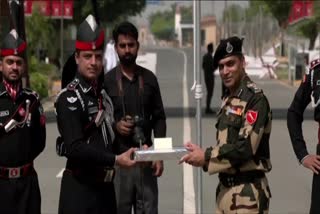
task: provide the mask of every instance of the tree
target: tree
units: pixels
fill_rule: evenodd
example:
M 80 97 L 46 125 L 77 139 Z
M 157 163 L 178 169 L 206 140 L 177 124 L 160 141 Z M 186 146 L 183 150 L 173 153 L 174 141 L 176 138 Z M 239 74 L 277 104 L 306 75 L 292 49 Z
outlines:
M 164 11 L 162 12 L 158 12 L 151 14 L 149 18 L 151 27 L 151 31 L 155 36 L 157 39 L 164 40 L 168 41 L 174 39 L 175 25 L 174 27 L 175 18 L 176 4 L 171 5 L 171 10 Z M 186 23 L 193 23 L 193 16 L 192 7 L 180 7 L 181 18 L 181 22 Z
M 320 4 L 318 1 L 314 1 L 313 5 L 314 7 L 314 14 L 312 17 L 305 19 L 290 27 L 291 31 L 295 32 L 297 35 L 302 36 L 309 39 L 309 48 L 307 49 L 311 50 L 314 49 L 315 42 L 318 35 L 319 24 L 320 14 Z
M 150 18 L 151 31 L 157 39 L 163 40 L 167 40 L 167 41 L 174 38 L 174 15 L 173 11 L 166 11 L 162 12 L 157 12 L 151 15 Z
M 102 23 L 109 23 L 116 22 L 120 18 L 124 16 L 126 17 L 135 15 L 139 13 L 144 9 L 146 4 L 146 0 L 129 0 L 131 1 L 125 0 L 97 0 L 97 10 L 100 19 Z M 92 4 L 92 0 L 78 0 L 74 2 L 74 18 L 71 23 L 78 25 L 90 14 L 94 14 L 94 9 Z
M 27 51 L 28 49 L 28 56 L 35 55 L 39 58 L 40 56 L 40 51 L 43 50 L 50 50 L 50 53 L 54 54 L 56 51 L 57 46 L 55 46 L 53 41 L 55 41 L 57 36 L 54 27 L 52 20 L 41 15 L 39 11 L 39 7 L 33 12 L 32 16 L 26 18 L 26 31 L 28 46 Z
M 244 17 L 244 9 L 238 5 L 233 4 L 229 6 L 223 11 L 223 13 L 222 18 L 223 22 L 237 22 L 241 21 Z
M 270 12 L 277 21 L 279 26 L 281 30 L 281 56 L 284 56 L 284 32 L 288 25 L 288 20 L 290 13 L 292 4 L 292 0 L 285 0 L 287 1 L 279 0 L 262 0 L 267 7 Z

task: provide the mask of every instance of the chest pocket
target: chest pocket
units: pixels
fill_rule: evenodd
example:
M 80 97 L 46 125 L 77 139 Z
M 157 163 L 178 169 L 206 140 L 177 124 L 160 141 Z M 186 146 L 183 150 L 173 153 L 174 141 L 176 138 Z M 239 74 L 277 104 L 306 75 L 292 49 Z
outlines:
M 231 113 L 227 115 L 224 115 L 223 122 L 226 126 L 228 130 L 227 131 L 227 142 L 233 144 L 237 142 L 238 140 L 239 132 L 243 122 L 243 120 L 242 116 L 241 116 L 234 114 Z
M 240 130 L 242 123 L 242 116 L 237 115 L 233 114 L 228 114 L 230 115 L 226 115 L 226 117 L 225 121 L 227 125 L 236 129 Z

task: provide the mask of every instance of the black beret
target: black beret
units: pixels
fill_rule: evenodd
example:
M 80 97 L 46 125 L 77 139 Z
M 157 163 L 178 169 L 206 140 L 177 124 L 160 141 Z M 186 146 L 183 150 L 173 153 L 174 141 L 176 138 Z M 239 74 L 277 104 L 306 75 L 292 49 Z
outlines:
M 13 28 L 10 32 L 10 33 L 7 34 L 2 43 L 1 48 L 0 54 L 2 57 L 12 55 L 22 56 L 26 49 L 26 42 L 19 37 L 16 30 L 14 29 Z
M 232 55 L 241 55 L 242 53 L 242 47 L 243 39 L 241 39 L 238 37 L 234 36 L 226 39 L 222 39 L 216 50 L 213 58 L 214 62 L 214 68 L 215 70 L 218 66 L 219 61 L 222 59 Z

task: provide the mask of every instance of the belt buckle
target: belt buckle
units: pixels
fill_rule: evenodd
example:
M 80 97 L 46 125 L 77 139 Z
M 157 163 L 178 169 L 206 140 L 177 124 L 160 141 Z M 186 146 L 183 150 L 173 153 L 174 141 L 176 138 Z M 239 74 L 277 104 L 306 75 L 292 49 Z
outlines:
M 20 176 L 20 168 L 8 168 L 8 177 L 11 178 L 19 178 Z
M 112 182 L 114 175 L 114 169 L 104 169 L 104 173 L 105 173 L 104 177 L 103 182 Z

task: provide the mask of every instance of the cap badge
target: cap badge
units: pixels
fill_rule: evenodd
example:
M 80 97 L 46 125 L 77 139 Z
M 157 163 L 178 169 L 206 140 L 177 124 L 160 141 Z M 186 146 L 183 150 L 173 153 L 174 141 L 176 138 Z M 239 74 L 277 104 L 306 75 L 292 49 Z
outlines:
M 94 42 L 92 44 L 92 49 L 95 50 L 96 48 L 96 46 Z
M 226 52 L 229 53 L 231 53 L 233 50 L 233 46 L 229 43 L 231 42 L 227 42 Z
M 16 49 L 14 49 L 14 55 L 17 55 L 18 54 L 18 50 Z

